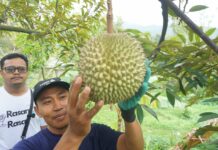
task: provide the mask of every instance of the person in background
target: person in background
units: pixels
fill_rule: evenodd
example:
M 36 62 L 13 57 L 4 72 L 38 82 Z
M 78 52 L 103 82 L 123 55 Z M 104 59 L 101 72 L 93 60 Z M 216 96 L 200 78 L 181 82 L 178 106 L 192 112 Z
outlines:
M 21 140 L 21 136 L 24 128 L 24 126 L 31 103 L 31 90 L 27 87 L 26 82 L 28 75 L 28 60 L 26 56 L 22 54 L 18 53 L 11 53 L 1 58 L 0 63 L 0 69 L 1 67 L 0 73 L 3 79 L 3 85 L 0 89 L 0 150 L 7 150 L 11 149 L 17 142 Z M 28 128 L 26 137 L 30 137 L 41 130 L 40 126 L 45 125 L 42 118 L 41 120 L 38 116 L 34 116 L 36 117 L 30 119 L 30 122 Z
M 43 118 L 47 124 L 47 128 L 43 129 L 39 133 L 16 144 L 13 150 L 79 150 L 144 150 L 144 143 L 142 131 L 140 125 L 136 119 L 135 116 L 134 108 L 129 110 L 121 110 L 122 114 L 125 124 L 125 132 L 120 132 L 116 131 L 105 125 L 101 124 L 92 124 L 91 121 L 93 117 L 97 114 L 104 104 L 102 100 L 98 101 L 93 107 L 89 109 L 85 108 L 85 104 L 87 103 L 91 89 L 87 86 L 81 91 L 82 79 L 81 77 L 77 77 L 70 87 L 69 83 L 62 81 L 58 78 L 53 78 L 39 82 L 35 85 L 33 93 L 34 97 L 35 104 L 35 111 L 39 116 Z

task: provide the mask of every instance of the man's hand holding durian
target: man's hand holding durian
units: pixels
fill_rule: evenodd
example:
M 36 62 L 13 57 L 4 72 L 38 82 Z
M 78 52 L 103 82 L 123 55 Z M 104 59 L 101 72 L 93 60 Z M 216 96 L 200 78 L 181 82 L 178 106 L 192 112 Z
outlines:
M 148 81 L 150 77 L 151 73 L 151 69 L 149 67 L 148 62 L 146 62 L 146 73 L 144 77 L 144 80 L 141 86 L 134 96 L 133 96 L 127 100 L 125 100 L 117 103 L 121 111 L 121 114 L 123 118 L 125 121 L 125 133 L 122 135 L 125 140 L 124 139 L 126 146 L 130 150 L 134 149 L 135 150 L 143 150 L 144 148 L 144 142 L 143 133 L 139 123 L 136 119 L 135 113 L 135 109 L 138 104 L 139 101 L 143 95 L 144 95 L 148 88 Z

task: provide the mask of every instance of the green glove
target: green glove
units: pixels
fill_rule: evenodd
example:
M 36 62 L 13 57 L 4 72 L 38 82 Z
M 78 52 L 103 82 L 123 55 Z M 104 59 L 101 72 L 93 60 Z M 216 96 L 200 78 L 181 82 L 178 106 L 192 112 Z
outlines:
M 129 99 L 118 103 L 118 105 L 121 110 L 121 114 L 124 120 L 128 122 L 131 122 L 135 120 L 135 115 L 134 111 L 136 106 L 137 106 L 138 102 L 148 89 L 148 81 L 151 75 L 151 70 L 149 66 L 149 63 L 146 59 L 145 63 L 146 67 L 146 74 L 144 78 L 144 81 L 142 85 L 136 93 L 136 94 Z

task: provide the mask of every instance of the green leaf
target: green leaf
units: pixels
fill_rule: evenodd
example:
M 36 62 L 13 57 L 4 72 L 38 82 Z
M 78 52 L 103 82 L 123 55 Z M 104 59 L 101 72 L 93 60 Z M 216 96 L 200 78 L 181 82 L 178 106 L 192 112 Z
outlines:
M 194 37 L 194 33 L 191 31 L 188 32 L 189 41 L 192 42 Z
M 145 110 L 149 113 L 155 118 L 158 120 L 157 114 L 153 111 L 154 110 L 150 108 L 146 105 L 142 105 Z
M 180 90 L 185 96 L 186 94 L 186 92 L 182 83 L 182 80 L 180 78 L 178 79 L 179 83 Z
M 168 10 L 168 14 L 173 17 L 177 17 L 177 16 L 174 11 L 170 8 Z
M 175 104 L 175 96 L 172 91 L 168 88 L 166 89 L 166 93 L 168 100 L 173 107 Z
M 203 112 L 205 113 L 201 113 L 200 116 L 205 116 L 215 114 L 214 112 Z
M 136 29 L 135 29 L 126 29 L 125 32 L 127 32 L 132 33 L 138 35 L 142 33 L 138 30 Z
M 186 70 L 196 76 L 194 78 L 195 80 L 199 85 L 200 86 L 202 87 L 205 86 L 206 82 L 207 82 L 206 77 L 202 72 L 198 70 L 194 70 L 190 68 L 186 68 Z
M 217 126 L 207 125 L 205 126 L 200 128 L 196 130 L 195 135 L 196 137 L 197 135 L 197 137 L 202 135 L 206 132 L 211 131 L 216 131 L 217 132 L 218 131 L 218 127 Z
M 197 34 L 194 34 L 194 38 L 196 42 L 200 42 L 201 39 L 200 38 Z
M 196 88 L 197 86 L 197 82 L 196 81 L 191 79 L 192 78 L 185 77 L 185 79 L 186 79 L 188 83 L 185 88 L 186 91 L 188 91 L 194 87 Z
M 199 11 L 209 8 L 207 6 L 203 5 L 195 5 L 197 6 L 192 6 L 194 7 L 190 8 L 189 12 L 192 12 Z
M 190 97 L 187 101 L 186 107 L 188 107 L 192 105 L 197 103 L 199 101 L 199 97 L 197 96 L 194 96 Z
M 211 119 L 218 118 L 218 114 L 211 112 L 208 112 L 200 114 L 201 118 L 199 118 L 197 122 L 201 122 L 206 121 Z
M 218 102 L 218 97 L 214 97 L 212 98 L 211 98 L 203 100 L 203 102 L 207 102 L 205 103 L 210 102 L 208 103 L 213 102 Z
M 156 101 L 157 97 L 162 93 L 160 92 L 158 93 L 153 96 L 151 94 L 152 98 L 150 101 L 151 104 L 155 99 Z
M 178 34 L 178 37 L 184 42 L 182 43 L 186 43 L 186 39 L 184 35 L 180 34 Z
M 144 115 L 143 111 L 142 106 L 138 104 L 136 108 L 137 113 L 137 117 L 140 124 L 143 122 Z
M 207 36 L 209 36 L 213 34 L 216 30 L 216 28 L 211 28 L 205 32 Z
M 170 47 L 181 48 L 182 46 L 181 42 L 173 40 L 166 40 L 161 43 L 161 48 L 166 47 Z
M 203 87 L 204 85 L 204 83 L 201 79 L 201 78 L 194 77 L 194 78 L 197 82 L 200 87 Z

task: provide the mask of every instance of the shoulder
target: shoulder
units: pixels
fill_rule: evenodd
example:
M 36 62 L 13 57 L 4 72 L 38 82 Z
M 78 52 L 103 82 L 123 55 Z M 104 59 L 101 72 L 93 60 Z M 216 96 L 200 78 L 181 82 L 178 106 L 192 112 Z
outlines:
M 1 86 L 0 88 L 0 92 L 4 93 L 7 92 L 4 87 L 5 86 Z
M 16 145 L 15 146 L 13 150 L 49 150 L 53 149 L 60 139 L 61 137 L 60 135 L 56 135 L 51 133 L 46 127 L 39 132 L 33 136 L 24 140 L 20 142 Z
M 47 136 L 48 136 L 48 132 L 47 130 L 49 129 L 43 129 L 34 135 L 17 143 L 14 147 L 13 150 L 33 150 L 38 149 L 36 150 L 40 149 L 42 150 L 48 141 Z
M 39 132 L 33 136 L 23 140 L 19 142 L 14 146 L 13 150 L 33 150 L 35 146 L 36 147 L 39 143 L 40 135 L 42 134 L 41 131 Z
M 12 97 L 6 90 L 4 86 L 0 87 L 0 93 L 1 97 L 3 97 L 5 99 L 11 98 Z

